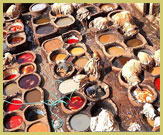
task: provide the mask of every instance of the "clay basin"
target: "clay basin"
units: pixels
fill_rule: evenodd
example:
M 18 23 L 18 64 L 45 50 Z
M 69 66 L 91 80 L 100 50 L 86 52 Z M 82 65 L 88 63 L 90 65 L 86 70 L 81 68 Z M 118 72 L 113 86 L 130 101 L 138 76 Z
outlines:
M 40 25 L 35 28 L 35 30 L 36 34 L 41 35 L 48 35 L 55 32 L 56 30 L 56 29 L 51 23 L 47 23 L 47 24 Z
M 3 73 L 3 81 L 4 83 L 14 80 L 16 80 L 20 75 L 17 69 L 15 68 L 9 68 L 11 69 L 4 70 Z
M 36 73 L 32 73 L 30 74 L 23 75 L 18 79 L 17 83 L 18 81 L 18 86 L 20 89 L 24 89 L 28 90 L 36 87 L 40 85 L 41 81 L 41 77 L 37 74 Z
M 43 106 L 39 105 L 35 105 L 37 106 L 27 106 L 24 111 L 24 117 L 27 121 L 31 122 L 39 120 L 44 118 L 46 115 L 45 111 L 42 109 L 44 109 Z
M 91 118 L 90 114 L 89 114 L 85 112 L 81 112 L 71 115 L 68 116 L 66 122 L 67 127 L 70 132 L 89 132 L 90 130 L 90 123 L 89 125 Z
M 110 94 L 110 90 L 108 85 L 102 82 L 98 81 L 94 81 L 89 83 L 84 87 L 84 91 L 83 89 L 85 95 L 89 101 L 94 101 L 103 100 L 107 98 L 107 96 L 108 98 Z M 87 92 L 88 88 L 91 88 L 93 86 L 99 86 L 100 89 L 98 90 L 95 97 L 92 97 L 91 94 L 89 96 Z
M 76 92 L 73 93 L 71 98 L 70 100 L 66 98 L 62 99 L 66 102 L 68 103 L 66 104 L 62 102 L 61 105 L 62 110 L 67 114 L 73 114 L 78 112 L 82 110 L 85 106 L 87 102 L 87 100 L 84 94 L 81 93 L 76 91 Z M 67 94 L 69 95 L 65 95 L 68 97 L 70 97 L 71 94 Z
M 122 75 L 122 71 L 120 70 L 118 74 L 118 79 L 120 84 L 124 87 L 129 88 L 129 85 L 125 79 Z M 141 81 L 142 83 L 144 80 L 144 71 L 142 71 L 139 76 L 139 78 Z
M 87 52 L 87 49 L 84 43 L 75 43 L 77 44 L 69 45 L 68 45 L 66 49 L 67 49 L 68 52 L 73 56 L 79 56 L 79 57 L 83 55 Z
M 96 116 L 102 111 L 101 108 L 106 109 L 111 112 L 114 116 L 117 116 L 118 114 L 118 110 L 116 104 L 110 99 L 104 99 L 106 100 L 101 100 L 95 103 L 91 109 L 90 112 L 92 117 Z
M 17 69 L 19 69 L 19 73 L 22 74 L 26 74 L 33 73 L 37 71 L 37 67 L 35 63 L 31 62 L 26 62 L 28 63 L 24 63 L 18 66 L 20 67 Z
M 37 25 L 41 25 L 46 24 L 50 22 L 50 19 L 48 17 L 44 17 L 40 16 L 38 17 L 32 18 L 32 20 L 33 24 Z
M 8 131 L 8 132 L 19 129 L 20 128 L 23 126 L 24 122 L 22 115 L 22 111 L 16 110 L 18 111 L 13 111 L 9 113 L 7 113 L 4 117 L 3 121 L 4 127 L 4 131 Z M 12 123 L 11 125 L 11 121 L 12 119 Z
M 127 44 L 125 45 L 131 48 L 134 48 L 135 49 L 144 47 L 147 43 L 146 39 L 143 37 L 144 36 L 139 33 L 137 33 L 137 34 L 131 37 L 125 37 L 124 40 L 124 44 Z
M 62 37 L 64 42 L 69 44 L 73 44 L 81 41 L 82 40 L 82 36 L 80 32 L 76 30 L 71 30 L 67 32 L 62 34 Z
M 105 45 L 102 47 L 103 49 L 104 54 L 108 57 L 111 58 L 116 56 L 120 56 L 124 54 L 125 54 L 125 47 L 124 49 L 123 44 L 116 42 L 114 43 Z
M 64 49 L 59 49 L 55 50 L 49 53 L 48 56 L 48 60 L 50 64 L 59 62 L 60 61 L 65 60 L 68 56 L 68 52 Z
M 27 127 L 25 131 L 26 132 L 50 132 L 50 129 L 47 123 L 44 123 L 44 121 L 38 121 L 36 122 L 35 122 L 28 126 Z
M 142 84 L 140 85 L 139 85 L 141 89 L 137 88 L 136 86 L 132 86 L 128 88 L 128 97 L 130 101 L 134 106 L 141 107 L 146 103 L 150 103 L 152 104 L 157 98 L 157 91 L 156 93 L 155 89 L 148 85 Z
M 48 5 L 49 4 L 41 3 L 34 3 L 36 4 L 32 4 L 29 8 L 29 10 L 32 16 L 38 16 L 42 14 L 40 13 L 42 13 L 47 9 Z
M 60 61 L 56 63 L 56 65 L 55 63 L 53 67 L 54 77 L 58 79 L 64 80 L 70 78 L 73 74 L 75 70 L 75 68 L 72 64 L 71 62 L 64 61 L 64 63 Z M 62 65 L 62 64 L 66 65 L 68 67 L 68 71 L 64 71 L 67 69 L 63 69 L 57 70 L 60 68 L 58 67 Z
M 24 27 L 23 23 L 19 22 L 18 22 L 11 24 L 7 29 L 8 33 L 12 33 L 23 32 L 24 31 Z
M 23 32 L 19 33 L 15 33 L 8 36 L 6 40 L 6 45 L 10 48 L 17 47 L 15 46 L 23 45 L 26 41 L 26 34 Z

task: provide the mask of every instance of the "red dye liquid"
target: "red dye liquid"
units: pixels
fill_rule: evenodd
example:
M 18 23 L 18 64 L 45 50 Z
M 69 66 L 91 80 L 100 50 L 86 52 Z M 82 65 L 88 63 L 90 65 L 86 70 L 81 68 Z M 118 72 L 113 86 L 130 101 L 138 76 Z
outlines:
M 157 78 L 155 81 L 155 86 L 159 92 L 160 90 L 160 78 Z
M 10 29 L 10 31 L 14 32 L 19 31 L 22 29 L 22 26 L 16 25 L 18 26 L 12 26 Z
M 79 40 L 77 39 L 68 39 L 67 42 L 69 44 L 71 44 L 79 42 Z
M 72 110 L 76 110 L 82 107 L 83 103 L 84 103 L 84 99 L 78 96 L 71 97 L 71 100 L 66 101 L 69 103 L 68 108 Z
M 17 99 L 14 100 L 10 102 L 14 104 L 9 104 L 7 105 L 5 110 L 6 112 L 11 111 L 17 110 L 21 108 L 22 106 L 22 101 L 21 101 Z M 19 105 L 18 106 L 18 104 L 19 104 Z
M 10 75 L 3 79 L 6 80 L 10 80 L 15 78 L 16 76 L 16 74 L 11 74 L 13 75 Z
M 14 116 L 10 116 L 12 117 L 8 118 L 5 124 L 6 126 L 6 128 L 11 129 L 15 128 L 19 126 L 20 126 L 23 121 L 23 118 L 20 116 L 16 115 Z
M 3 38 L 6 39 L 7 35 L 7 33 L 5 32 L 3 32 Z
M 19 56 L 17 61 L 18 61 L 19 64 L 23 63 L 32 62 L 34 58 L 34 56 L 33 55 L 29 53 L 24 53 L 26 54 L 23 54 Z

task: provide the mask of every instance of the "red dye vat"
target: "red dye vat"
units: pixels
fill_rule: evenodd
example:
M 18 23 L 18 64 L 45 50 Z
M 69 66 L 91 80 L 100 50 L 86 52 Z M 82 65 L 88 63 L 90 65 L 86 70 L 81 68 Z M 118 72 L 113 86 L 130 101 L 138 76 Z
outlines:
M 71 44 L 79 42 L 79 40 L 77 39 L 68 39 L 67 42 L 69 44 Z
M 19 31 L 22 29 L 22 26 L 16 25 L 17 26 L 12 26 L 10 29 L 10 31 L 14 32 Z
M 78 96 L 71 97 L 71 100 L 66 101 L 69 103 L 68 108 L 72 110 L 76 110 L 80 108 L 81 108 L 84 103 L 84 99 Z
M 11 117 L 7 119 L 5 124 L 6 126 L 6 128 L 11 129 L 15 128 L 19 126 L 20 126 L 23 121 L 23 118 L 21 116 L 15 115 L 16 116 L 11 116 Z
M 15 78 L 16 76 L 16 74 L 11 74 L 13 75 L 10 75 L 3 79 L 6 80 L 10 80 Z
M 11 101 L 12 102 L 8 104 L 5 109 L 6 112 L 11 111 L 17 110 L 21 108 L 22 106 L 22 101 L 19 99 L 14 99 Z
M 4 30 L 3 32 L 3 38 L 6 39 L 7 35 L 7 34 Z
M 28 53 L 23 53 L 25 54 L 20 55 L 17 60 L 17 61 L 19 64 L 23 63 L 32 62 L 34 60 L 34 56 L 32 54 Z
M 157 78 L 155 81 L 155 86 L 159 92 L 160 90 L 160 78 Z

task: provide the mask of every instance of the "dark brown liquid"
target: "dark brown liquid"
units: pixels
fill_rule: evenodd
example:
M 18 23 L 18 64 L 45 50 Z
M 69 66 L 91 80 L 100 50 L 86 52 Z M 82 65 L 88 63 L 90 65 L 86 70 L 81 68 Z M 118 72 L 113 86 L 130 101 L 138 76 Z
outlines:
M 54 29 L 55 28 L 51 25 L 45 25 L 43 26 L 39 26 L 36 31 L 37 34 L 47 34 L 51 33 Z
M 116 58 L 113 60 L 113 64 L 115 67 L 122 68 L 126 63 L 126 62 L 130 60 L 132 58 L 126 57 L 121 56 L 121 57 Z
M 141 40 L 137 39 L 131 39 L 127 41 L 127 46 L 131 47 L 135 47 L 143 44 L 143 42 Z
M 35 89 L 35 90 L 30 91 L 25 94 L 25 98 L 26 102 L 30 103 L 33 102 L 40 102 L 41 98 L 41 92 L 40 91 Z
M 36 75 L 27 75 L 23 77 L 22 77 L 19 82 L 19 86 L 22 88 L 26 89 L 30 89 L 36 87 L 38 85 L 39 79 Z
M 11 44 L 16 44 L 21 42 L 24 38 L 20 37 L 14 37 L 10 39 L 9 42 Z
M 31 109 L 27 109 L 25 113 L 25 116 L 28 121 L 34 121 L 42 118 L 43 116 L 44 118 L 44 114 L 42 110 L 38 109 L 30 108 Z

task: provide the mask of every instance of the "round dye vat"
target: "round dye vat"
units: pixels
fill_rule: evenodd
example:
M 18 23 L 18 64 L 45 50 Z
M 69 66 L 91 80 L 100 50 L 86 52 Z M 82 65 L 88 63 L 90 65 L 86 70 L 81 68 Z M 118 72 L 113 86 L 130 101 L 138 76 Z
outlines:
M 122 56 L 121 57 L 115 58 L 113 61 L 113 66 L 114 66 L 118 68 L 122 68 L 126 63 L 127 62 L 132 58 Z
M 147 103 L 151 102 L 151 101 L 153 97 L 153 93 L 149 90 L 144 88 L 142 89 L 135 89 L 132 94 L 133 96 L 138 102 L 143 103 Z
M 90 117 L 88 115 L 84 114 L 75 114 L 77 115 L 73 115 L 70 120 L 69 123 L 70 121 L 70 125 L 73 130 L 78 131 L 84 131 L 88 129 L 90 125 Z
M 23 53 L 25 54 L 21 54 L 17 59 L 18 64 L 27 63 L 27 62 L 31 62 L 35 59 L 34 58 L 33 54 L 29 53 Z
M 69 53 L 75 56 L 83 55 L 82 54 L 86 51 L 81 47 L 75 47 L 71 49 L 70 48 Z
M 31 10 L 34 11 L 40 11 L 46 8 L 48 6 L 45 4 L 40 3 L 42 4 L 36 4 L 33 6 L 32 6 Z
M 59 18 L 56 22 L 55 21 L 56 25 L 61 26 L 65 26 L 69 25 L 73 23 L 73 20 L 72 19 L 68 17 L 63 17 L 65 18 Z
M 125 52 L 123 48 L 118 46 L 112 46 L 114 47 L 109 47 L 107 50 L 107 52 L 111 55 L 118 56 L 124 54 Z
M 74 89 L 78 89 L 79 88 L 79 84 L 77 83 L 72 79 L 67 79 L 69 80 L 66 80 L 59 85 L 59 91 L 63 94 L 65 94 L 70 93 L 74 91 Z
M 9 80 L 13 79 L 18 75 L 14 74 L 10 74 L 12 75 L 8 75 L 8 76 L 3 79 L 5 80 Z
M 50 25 L 45 25 L 37 27 L 36 32 L 38 34 L 48 34 L 52 32 L 53 32 L 54 28 L 54 26 L 49 24 Z
M 49 132 L 48 126 L 44 123 L 40 122 L 34 124 L 31 124 L 33 125 L 28 128 L 28 132 Z
M 40 18 L 42 19 L 38 19 L 36 22 L 36 24 L 41 24 L 50 22 L 50 19 L 48 18 Z
M 5 108 L 5 110 L 6 112 L 11 111 L 18 110 L 22 107 L 22 103 L 21 99 L 17 98 L 14 99 L 10 102 L 12 103 L 7 104 Z
M 44 45 L 45 50 L 48 52 L 50 52 L 56 49 L 58 49 L 62 47 L 63 46 L 63 42 L 61 40 L 57 39 L 52 39 L 54 40 L 47 41 Z
M 154 82 L 155 86 L 159 92 L 160 90 L 160 77 L 154 80 L 156 81 Z
M 83 100 L 85 99 L 79 96 L 73 96 L 73 98 L 72 96 L 70 100 L 67 100 L 68 106 L 67 107 L 71 110 L 76 110 L 81 108 L 84 103 L 85 100 Z
M 142 45 L 143 43 L 141 40 L 137 39 L 131 39 L 127 41 L 127 46 L 130 47 L 136 47 Z
M 25 100 L 27 103 L 36 102 L 40 102 L 41 98 L 41 92 L 39 90 L 35 89 L 30 91 L 29 91 L 25 93 Z
M 26 66 L 22 66 L 20 70 L 21 75 L 22 74 L 25 74 L 32 73 L 34 70 L 35 69 L 33 65 L 24 65 Z
M 23 27 L 20 25 L 16 25 L 12 26 L 9 30 L 9 31 L 14 32 L 21 31 Z
M 25 112 L 25 116 L 26 120 L 30 121 L 34 121 L 40 119 L 44 117 L 44 114 L 42 110 L 40 109 L 32 108 L 28 108 Z
M 66 43 L 71 44 L 79 42 L 79 40 L 75 35 L 71 35 L 73 36 L 69 37 L 67 41 L 66 42 Z
M 155 76 L 160 75 L 160 67 L 153 67 L 149 72 L 153 75 Z
M 10 39 L 9 42 L 11 44 L 17 44 L 21 42 L 21 40 L 22 42 L 24 38 L 22 37 L 14 37 Z
M 13 95 L 19 92 L 19 90 L 16 83 L 9 83 L 11 84 L 7 84 L 4 89 L 4 95 L 8 96 Z
M 99 37 L 99 41 L 102 43 L 108 43 L 115 42 L 117 40 L 117 36 L 112 34 L 104 34 L 106 35 L 102 35 Z
M 102 5 L 101 8 L 102 10 L 107 12 L 112 10 L 116 7 L 112 4 L 105 4 L 107 5 Z
M 20 87 L 24 89 L 30 89 L 35 87 L 39 85 L 39 80 L 38 76 L 34 75 L 35 74 L 32 74 L 24 76 L 18 81 L 20 82 L 18 82 Z
M 58 53 L 60 54 L 57 54 L 52 57 L 52 61 L 59 62 L 57 61 L 64 60 L 67 56 L 67 54 L 62 53 Z
M 6 128 L 9 129 L 13 129 L 21 125 L 23 121 L 23 118 L 21 116 L 15 115 L 14 116 L 10 116 L 5 120 L 5 124 L 4 122 Z
M 88 61 L 88 58 L 84 57 L 81 57 L 77 59 L 74 63 L 75 65 L 79 67 L 84 68 Z

